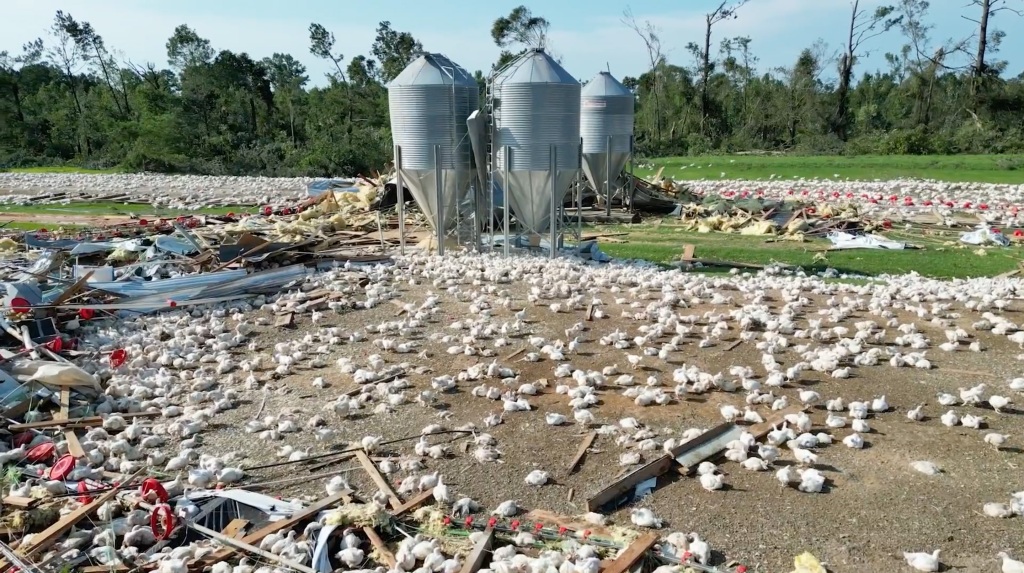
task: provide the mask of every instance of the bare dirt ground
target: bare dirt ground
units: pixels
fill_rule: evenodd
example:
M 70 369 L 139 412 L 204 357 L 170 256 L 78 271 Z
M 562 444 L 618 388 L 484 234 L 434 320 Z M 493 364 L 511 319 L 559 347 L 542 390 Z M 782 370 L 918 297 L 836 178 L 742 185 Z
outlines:
M 980 406 L 955 406 L 954 411 L 984 415 L 989 429 L 946 428 L 937 418 L 948 409 L 934 402 L 937 393 L 986 382 L 992 393 L 1011 395 L 1005 381 L 1020 374 L 1019 349 L 1002 336 L 976 332 L 984 347 L 982 352 L 928 350 L 933 369 L 894 368 L 886 364 L 855 368 L 852 378 L 839 381 L 811 371 L 782 391 L 794 404 L 798 388 L 813 388 L 825 399 L 867 400 L 884 394 L 893 408 L 887 413 L 872 415 L 865 450 L 850 449 L 839 442 L 851 429 L 825 430 L 823 406 L 813 411 L 815 431 L 831 431 L 838 441 L 820 449 L 818 468 L 829 478 L 823 494 L 809 494 L 779 485 L 772 472 L 753 472 L 723 460 L 727 489 L 708 493 L 694 478 L 669 477 L 642 503 L 664 519 L 666 530 L 696 531 L 714 548 L 716 564 L 735 559 L 755 571 L 789 571 L 794 555 L 810 550 L 835 572 L 906 571 L 901 552 L 942 550 L 948 570 L 970 572 L 995 570 L 995 553 L 1006 549 L 1019 558 L 1024 554 L 1021 516 L 1004 520 L 983 516 L 982 503 L 1008 501 L 1010 493 L 1024 489 L 1018 436 L 1024 435 L 1024 412 L 1017 408 L 1000 414 Z M 451 374 L 492 358 L 447 355 L 447 344 L 429 340 L 430 333 L 465 334 L 447 327 L 470 316 L 469 306 L 437 287 L 398 285 L 401 302 L 420 304 L 431 292 L 441 298 L 440 311 L 411 336 L 430 357 L 382 352 L 373 345 L 374 333 L 363 341 L 334 347 L 323 369 L 301 368 L 278 380 L 269 371 L 258 373 L 267 389 L 246 392 L 241 407 L 217 418 L 215 430 L 203 433 L 202 453 L 240 452 L 248 455 L 243 467 L 279 461 L 274 452 L 285 443 L 321 455 L 372 434 L 389 440 L 418 435 L 423 427 L 437 422 L 450 430 L 471 422 L 482 428 L 486 415 L 501 412 L 502 403 L 469 394 L 476 382 L 463 382 L 431 408 L 409 402 L 390 414 L 362 413 L 342 421 L 322 407 L 356 385 L 334 365 L 342 356 L 364 365 L 370 355 L 379 354 L 392 364 L 405 362 L 410 396 L 430 387 L 430 377 Z M 578 472 L 567 476 L 566 468 L 586 431 L 573 423 L 567 397 L 555 394 L 554 361 L 530 363 L 505 357 L 528 345 L 525 335 L 494 351 L 499 363 L 518 369 L 521 383 L 545 378 L 552 383 L 541 395 L 529 398 L 533 411 L 504 414 L 504 423 L 485 430 L 497 439 L 503 463 L 478 463 L 461 445 L 470 439 L 454 435 L 434 436 L 430 443 L 449 443 L 452 453 L 444 460 L 424 460 L 428 471 L 438 471 L 452 490 L 452 499 L 470 495 L 488 511 L 504 500 L 515 499 L 521 507 L 574 515 L 585 512 L 585 499 L 624 473 L 617 460 L 623 450 L 609 437 L 599 436 Z M 659 442 L 692 427 L 709 428 L 721 423 L 720 404 L 744 405 L 743 393 L 713 392 L 665 406 L 639 407 L 613 387 L 603 387 L 595 411 L 599 425 L 632 415 L 659 434 Z M 713 373 L 741 364 L 761 372 L 760 353 L 749 341 L 727 350 L 739 334 L 733 330 L 717 345 L 701 350 L 693 337 L 666 362 L 647 357 L 641 378 L 654 374 L 671 390 L 673 370 L 684 362 Z M 337 326 L 347 334 L 381 322 L 403 320 L 394 304 L 382 303 L 371 309 L 324 313 L 322 323 L 312 326 L 309 314 L 297 315 L 294 330 L 259 326 L 253 336 L 261 349 Z M 626 352 L 598 344 L 596 339 L 618 328 L 634 336 L 640 323 L 620 316 L 627 307 L 613 303 L 614 295 L 601 293 L 609 318 L 587 322 L 580 354 L 567 357 L 575 368 L 597 370 L 614 363 L 627 372 Z M 306 430 L 269 443 L 243 431 L 246 421 L 280 411 L 298 407 L 300 423 L 319 413 L 338 434 L 333 441 L 320 443 Z M 525 305 L 527 286 L 512 283 L 512 309 L 495 308 L 494 323 L 511 322 L 514 311 L 526 306 L 528 332 L 553 340 L 584 317 L 586 309 L 553 314 L 546 306 Z M 293 464 L 250 472 L 247 482 L 311 475 L 307 466 Z M 324 478 L 270 489 L 284 495 L 323 496 Z M 944 339 L 942 329 L 915 317 L 899 315 L 901 322 L 914 322 L 936 345 Z M 555 483 L 541 487 L 527 486 L 523 479 L 533 468 L 549 471 Z M 1001 452 L 983 443 L 981 437 L 990 430 L 1014 436 Z M 929 459 L 944 470 L 932 478 L 913 471 L 910 462 Z M 413 440 L 385 448 L 376 455 L 413 457 Z M 346 475 L 368 498 L 376 489 L 359 469 Z M 870 288 L 833 283 L 814 299 L 821 306 L 828 295 Z M 704 305 L 678 311 L 685 315 L 727 311 L 737 307 Z M 557 428 L 544 424 L 545 413 L 566 413 L 571 424 Z M 908 419 L 905 412 L 923 402 L 928 417 L 919 423 Z M 792 347 L 776 357 L 785 367 L 799 360 Z M 614 522 L 629 525 L 628 507 L 613 514 Z M 864 313 L 842 321 L 846 324 L 879 317 Z M 320 470 L 359 467 L 353 459 Z M 1016 323 L 1024 320 L 1019 308 L 1004 313 Z M 330 386 L 317 390 L 310 382 L 322 376 Z M 810 311 L 798 320 L 801 329 L 816 315 Z M 972 313 L 955 322 L 969 329 Z M 780 301 L 769 292 L 768 304 L 777 309 Z M 401 472 L 390 477 L 397 485 L 408 473 Z M 792 463 L 786 451 L 776 466 Z M 773 413 L 764 406 L 757 409 L 767 418 Z M 429 368 L 429 373 L 415 374 L 415 367 Z M 489 385 L 501 385 L 500 380 L 482 380 Z M 890 328 L 887 343 L 898 333 Z

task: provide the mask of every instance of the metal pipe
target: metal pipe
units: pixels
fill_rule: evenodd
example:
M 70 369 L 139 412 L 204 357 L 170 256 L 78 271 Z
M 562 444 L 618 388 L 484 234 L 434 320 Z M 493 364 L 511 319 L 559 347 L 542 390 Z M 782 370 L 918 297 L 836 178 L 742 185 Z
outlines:
M 511 159 L 511 149 L 507 144 L 504 148 L 503 180 L 502 183 L 503 191 L 502 195 L 503 201 L 503 231 L 504 235 L 503 244 L 503 255 L 508 258 L 510 254 L 510 224 L 509 201 L 509 166 Z
M 394 151 L 396 174 L 397 195 L 398 203 L 397 207 L 399 234 L 400 255 L 404 256 L 406 244 L 405 227 L 404 192 L 404 185 L 402 173 L 402 150 L 400 145 L 394 145 Z
M 607 138 L 606 151 L 606 160 L 605 162 L 606 178 L 605 182 L 606 186 L 606 216 L 611 217 L 611 202 L 612 198 L 611 187 L 611 157 L 613 140 L 613 136 L 609 135 Z
M 634 169 L 634 146 L 635 138 L 631 134 L 629 144 L 629 172 L 630 194 L 630 199 L 629 208 L 630 212 L 634 212 L 634 203 L 636 187 L 633 173 Z
M 557 230 L 558 222 L 556 218 L 558 214 L 558 202 L 557 191 L 558 187 L 557 176 L 558 172 L 557 157 L 557 146 L 553 143 L 550 147 L 550 176 L 551 184 L 550 205 L 551 209 L 550 226 L 550 258 L 555 259 L 557 252 Z
M 578 147 L 578 160 L 576 180 L 577 204 L 577 220 L 578 242 L 582 242 L 582 199 L 583 195 L 582 178 L 582 137 Z
M 444 231 L 445 219 L 445 211 L 443 203 L 443 186 L 441 164 L 441 145 L 434 145 L 434 152 L 435 182 L 436 189 L 435 193 L 436 209 L 436 228 L 437 250 L 438 256 L 444 256 L 444 241 L 445 235 Z

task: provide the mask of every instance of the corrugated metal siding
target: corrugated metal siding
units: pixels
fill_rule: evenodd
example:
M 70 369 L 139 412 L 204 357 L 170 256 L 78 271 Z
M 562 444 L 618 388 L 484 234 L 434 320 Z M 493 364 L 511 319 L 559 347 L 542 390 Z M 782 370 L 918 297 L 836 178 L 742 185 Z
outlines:
M 470 113 L 477 108 L 478 96 L 476 83 L 471 87 L 444 85 L 424 85 L 392 86 L 389 90 L 389 104 L 393 142 L 402 148 L 403 169 L 434 169 L 434 145 L 441 145 L 441 160 L 443 169 L 469 169 L 471 162 L 471 151 L 466 120 Z
M 607 72 L 600 72 L 581 90 L 581 132 L 583 153 L 605 153 L 609 151 L 607 141 L 608 136 L 613 136 L 611 152 L 630 153 L 630 140 L 633 133 L 634 121 L 634 96 L 630 91 Z
M 509 171 L 533 171 L 550 169 L 550 147 L 553 143 L 557 148 L 559 169 L 579 169 L 580 105 L 580 87 L 578 83 L 571 84 L 527 83 L 495 85 L 495 94 L 500 103 L 494 112 L 495 132 L 495 147 L 499 150 L 506 145 L 511 148 L 512 157 Z M 504 154 L 498 151 L 497 168 L 504 169 Z

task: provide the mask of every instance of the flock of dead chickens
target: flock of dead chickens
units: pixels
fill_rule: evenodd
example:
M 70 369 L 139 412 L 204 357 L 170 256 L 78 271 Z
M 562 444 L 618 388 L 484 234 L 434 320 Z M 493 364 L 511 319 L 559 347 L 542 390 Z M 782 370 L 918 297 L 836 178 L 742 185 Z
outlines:
M 516 422 L 516 413 L 535 409 L 532 397 L 549 391 L 565 397 L 572 414 L 546 413 L 543 420 L 552 427 L 577 424 L 595 429 L 621 447 L 620 464 L 631 466 L 701 435 L 705 428 L 682 428 L 677 435 L 664 435 L 642 423 L 644 408 L 685 407 L 688 397 L 717 391 L 726 398 L 719 410 L 724 421 L 754 424 L 795 403 L 806 406 L 759 440 L 747 431 L 728 445 L 721 459 L 751 471 L 773 471 L 779 483 L 813 495 L 827 490 L 827 477 L 814 467 L 833 441 L 858 450 L 871 435 L 872 418 L 895 409 L 884 396 L 824 396 L 799 384 L 808 372 L 843 380 L 859 367 L 928 368 L 935 353 L 981 351 L 979 334 L 1002 336 L 1024 348 L 1024 326 L 1010 322 L 1024 284 L 1018 279 L 981 279 L 951 283 L 910 276 L 862 285 L 836 283 L 772 268 L 756 275 L 700 276 L 643 265 L 597 265 L 580 261 L 454 253 L 444 258 L 410 255 L 393 264 L 342 268 L 312 276 L 300 290 L 207 308 L 185 309 L 88 327 L 85 346 L 99 350 L 126 348 L 131 359 L 117 370 L 98 360 L 81 364 L 104 380 L 105 392 L 95 403 L 96 412 L 107 416 L 103 427 L 89 431 L 80 442 L 88 455 L 79 461 L 70 479 L 100 478 L 104 470 L 129 474 L 146 467 L 180 475 L 164 485 L 173 496 L 188 490 L 246 483 L 242 453 L 203 451 L 203 434 L 219 414 L 237 408 L 242 396 L 279 390 L 300 365 L 323 370 L 311 383 L 321 389 L 338 381 L 360 385 L 360 393 L 340 395 L 312 418 L 293 408 L 253 419 L 239 430 L 274 445 L 280 458 L 298 462 L 312 455 L 309 441 L 337 445 L 347 417 L 359 412 L 375 415 L 432 406 L 457 389 L 495 405 L 484 419 L 449 420 L 443 410 L 406 452 L 386 443 L 383 435 L 368 435 L 350 444 L 372 454 L 392 456 L 377 465 L 403 495 L 433 489 L 434 500 L 456 516 L 482 512 L 511 517 L 522 510 L 516 500 L 475 500 L 457 495 L 430 462 L 456 454 L 432 436 L 449 428 L 472 433 L 472 456 L 481 464 L 502 462 L 501 446 L 487 429 Z M 143 516 L 111 502 L 98 515 L 105 526 L 73 532 L 48 557 L 84 550 L 99 564 L 153 562 L 164 573 L 183 573 L 188 562 L 217 548 L 211 540 L 146 555 L 155 538 Z M 989 416 L 1002 416 L 1024 389 L 1024 377 L 997 384 L 981 384 L 936 397 L 947 412 L 928 412 L 943 424 L 978 429 L 978 441 L 999 448 L 1015 438 L 983 429 Z M 495 552 L 488 572 L 598 573 L 596 548 L 576 541 L 533 558 L 515 550 L 537 543 L 528 533 Z M 644 365 L 665 364 L 738 337 L 762 353 L 758 368 L 737 365 L 724 372 L 707 372 L 687 363 L 664 370 L 671 375 L 651 376 Z M 314 287 L 339 293 L 325 310 L 311 312 L 312 330 L 290 340 L 285 334 L 270 347 L 257 343 L 252 335 L 271 324 L 266 311 L 296 310 Z M 461 567 L 460 556 L 444 555 L 436 541 L 417 535 L 397 547 L 398 571 L 456 573 Z M 294 531 L 265 539 L 262 548 L 295 563 L 309 564 L 319 521 L 302 533 Z M 332 313 L 358 312 L 399 300 L 401 316 L 356 331 L 330 326 Z M 661 545 L 662 554 L 708 564 L 709 542 L 696 533 L 674 532 Z M 334 564 L 348 570 L 364 570 L 370 558 L 363 541 L 349 532 L 334 551 Z M 502 347 L 527 345 L 521 360 L 551 364 L 544 380 L 523 380 L 515 365 L 498 358 Z M 435 353 L 473 357 L 474 365 L 456 372 L 432 372 L 414 363 Z M 612 421 L 601 415 L 601 395 L 617 392 L 635 401 L 637 415 Z M 1000 501 L 978 500 L 986 515 L 1005 519 L 1024 514 L 1024 491 Z M 577 354 L 584 344 L 621 355 L 621 364 L 591 371 Z M 940 570 L 939 548 L 904 553 L 908 567 L 922 571 Z M 696 478 L 707 491 L 721 491 L 727 479 L 715 462 L 701 463 Z M 547 317 L 571 313 L 582 318 L 558 337 L 542 329 Z M 246 562 L 216 565 L 216 573 L 268 573 L 280 567 Z M 637 528 L 668 526 L 648 508 L 634 508 L 629 517 Z M 64 484 L 31 481 L 18 485 L 12 494 L 59 493 Z M 582 315 L 592 305 L 594 320 L 614 324 L 611 333 L 595 337 Z M 930 340 L 908 316 L 944 329 L 945 341 Z M 543 488 L 552 477 L 541 469 L 523 474 L 525 484 Z M 922 405 L 898 404 L 910 420 L 925 420 Z M 1003 572 L 1022 573 L 1024 565 L 1003 552 Z M 921 459 L 912 468 L 931 476 L 942 472 L 937 464 Z M 142 411 L 161 412 L 152 423 L 118 414 Z M 329 494 L 351 486 L 341 476 L 324 484 Z M 4 464 L 24 456 L 25 447 L 0 452 Z M 446 308 L 462 319 L 442 324 L 437 313 Z M 366 492 L 372 503 L 386 505 L 383 492 Z M 584 519 L 604 524 L 606 516 L 587 513 Z M 48 414 L 31 411 L 28 420 L 44 419 Z M 666 565 L 660 573 L 681 570 L 682 566 Z M 872 317 L 849 324 L 853 314 Z

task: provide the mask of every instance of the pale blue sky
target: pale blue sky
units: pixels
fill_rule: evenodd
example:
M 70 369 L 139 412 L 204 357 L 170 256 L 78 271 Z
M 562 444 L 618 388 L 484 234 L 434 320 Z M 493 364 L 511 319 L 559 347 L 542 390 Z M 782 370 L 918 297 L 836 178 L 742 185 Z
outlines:
M 431 2 L 408 0 L 178 0 L 161 2 L 138 0 L 4 0 L 3 17 L 0 21 L 0 50 L 16 51 L 22 43 L 44 34 L 58 8 L 70 12 L 76 19 L 89 21 L 111 46 L 137 62 L 151 61 L 166 66 L 165 43 L 175 26 L 185 22 L 220 49 L 242 50 L 257 58 L 284 51 L 307 63 L 313 80 L 320 84 L 327 67 L 309 54 L 307 29 L 310 21 L 318 21 L 335 33 L 338 48 L 347 58 L 360 53 L 369 54 L 377 22 L 389 19 L 395 29 L 412 32 L 429 51 L 442 52 L 470 70 L 487 70 L 499 52 L 488 35 L 492 21 L 522 3 L 551 21 L 550 47 L 571 74 L 585 79 L 608 66 L 616 77 L 641 74 L 646 67 L 646 53 L 639 38 L 620 22 L 623 9 L 629 5 L 639 20 L 650 20 L 659 28 L 669 61 L 689 66 L 691 61 L 684 47 L 688 41 L 701 41 L 704 13 L 718 0 L 578 0 L 557 2 L 454 0 Z M 714 45 L 725 36 L 750 35 L 761 68 L 792 64 L 800 50 L 821 37 L 834 49 L 839 47 L 850 9 L 850 0 L 751 0 L 738 17 L 715 28 Z M 968 35 L 974 26 L 961 16 L 977 17 L 967 0 L 932 0 L 933 37 L 938 40 Z M 1010 61 L 1009 76 L 1024 72 L 1024 31 L 1024 20 L 1005 12 L 993 21 L 995 26 L 1010 32 L 1000 56 Z M 859 71 L 884 66 L 883 53 L 897 50 L 902 40 L 896 32 L 873 41 Z M 861 0 L 862 7 L 884 3 L 879 0 Z

